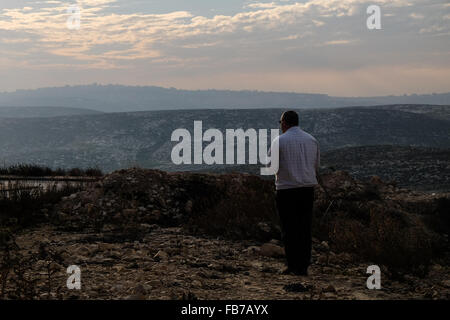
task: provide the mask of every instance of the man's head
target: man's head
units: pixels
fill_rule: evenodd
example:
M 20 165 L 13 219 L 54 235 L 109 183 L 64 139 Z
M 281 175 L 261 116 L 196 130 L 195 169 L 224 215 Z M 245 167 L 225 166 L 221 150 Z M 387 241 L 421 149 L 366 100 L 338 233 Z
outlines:
M 287 111 L 282 114 L 280 121 L 282 133 L 284 133 L 290 128 L 294 126 L 298 126 L 299 124 L 299 118 L 297 112 L 290 110 L 291 111 Z

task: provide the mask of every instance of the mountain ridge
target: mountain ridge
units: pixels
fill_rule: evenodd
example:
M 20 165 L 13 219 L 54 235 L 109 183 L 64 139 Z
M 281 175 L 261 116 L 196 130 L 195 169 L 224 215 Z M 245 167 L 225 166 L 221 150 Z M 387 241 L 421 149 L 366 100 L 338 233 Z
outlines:
M 326 94 L 283 92 L 273 92 L 244 90 L 238 91 L 209 89 L 211 90 L 186 90 L 153 86 L 95 85 L 86 85 L 42 88 L 31 90 L 18 90 L 14 92 L 6 92 L 0 93 L 0 105 L 17 106 L 27 106 L 40 105 L 74 107 L 86 106 L 88 108 L 100 111 L 108 112 L 147 111 L 157 110 L 221 108 L 237 109 L 252 108 L 317 108 L 379 105 L 412 103 L 425 104 L 450 104 L 450 93 L 394 96 L 366 97 L 334 97 Z
M 30 118 L 24 119 L 0 118 L 0 135 L 9 139 L 0 139 L 1 161 L 8 165 L 22 162 L 39 164 L 54 167 L 100 167 L 105 171 L 113 170 L 136 165 L 167 170 L 180 170 L 171 162 L 170 155 L 175 143 L 171 141 L 171 134 L 175 129 L 186 128 L 192 132 L 194 120 L 203 120 L 203 128 L 232 129 L 244 128 L 267 129 L 279 127 L 278 121 L 283 109 L 260 109 L 222 110 L 163 111 L 134 112 L 124 113 L 111 113 L 51 118 Z M 446 119 L 447 115 L 442 116 L 396 110 L 382 110 L 378 108 L 343 108 L 335 109 L 299 110 L 301 126 L 319 140 L 323 152 L 344 147 L 371 145 L 405 145 L 440 148 L 450 148 L 450 121 Z M 187 170 L 192 170 L 187 166 L 182 167 Z

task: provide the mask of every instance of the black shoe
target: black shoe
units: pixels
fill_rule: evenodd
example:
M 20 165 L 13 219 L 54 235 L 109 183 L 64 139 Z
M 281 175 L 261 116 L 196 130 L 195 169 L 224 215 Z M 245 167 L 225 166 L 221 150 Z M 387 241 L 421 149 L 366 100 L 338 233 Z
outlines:
M 291 269 L 289 267 L 285 268 L 282 272 L 281 270 L 281 274 L 285 275 L 292 274 L 292 269 Z
M 308 276 L 308 272 L 307 269 L 309 268 L 302 268 L 298 270 L 298 275 L 304 276 Z

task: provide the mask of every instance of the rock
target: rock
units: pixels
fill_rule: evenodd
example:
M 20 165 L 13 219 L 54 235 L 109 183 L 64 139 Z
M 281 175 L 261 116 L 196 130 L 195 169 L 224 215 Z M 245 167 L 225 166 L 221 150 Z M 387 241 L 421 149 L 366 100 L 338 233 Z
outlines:
M 360 300 L 371 300 L 370 296 L 367 295 L 363 293 L 359 292 L 353 292 L 352 294 L 355 299 Z
M 88 247 L 84 246 L 82 246 L 78 249 L 78 253 L 83 256 L 89 256 L 91 251 Z
M 192 212 L 193 205 L 193 202 L 190 200 L 188 200 L 185 205 L 185 211 L 188 215 L 189 214 Z
M 156 288 L 160 286 L 161 286 L 161 281 L 157 279 L 153 279 L 155 280 L 151 280 L 146 283 L 148 285 L 152 287 L 152 288 Z
M 332 274 L 334 273 L 334 269 L 330 267 L 324 267 L 322 271 L 323 273 L 328 274 Z
M 261 232 L 266 234 L 270 234 L 271 230 L 270 226 L 266 223 L 265 222 L 261 222 L 257 224 L 257 225 Z
M 285 253 L 284 248 L 283 248 L 272 243 L 266 243 L 262 245 L 260 249 L 260 254 L 264 256 L 271 257 L 281 257 L 285 255 Z
M 161 211 L 159 210 L 153 210 L 151 213 L 151 219 L 156 222 L 160 220 L 162 216 Z
M 340 263 L 344 264 L 348 264 L 353 262 L 354 259 L 353 258 L 351 254 L 344 252 L 337 255 L 336 256 Z
M 450 280 L 448 279 L 444 280 L 441 282 L 442 285 L 448 288 L 450 288 Z
M 336 295 L 332 292 L 324 292 L 323 297 L 323 298 L 328 299 L 336 299 Z
M 434 264 L 430 269 L 435 272 L 439 272 L 443 269 L 441 265 L 437 264 Z
M 339 256 L 340 255 L 337 255 L 333 252 L 330 251 L 328 254 L 328 263 L 331 264 L 337 265 L 341 264 L 342 261 L 341 260 Z
M 126 218 L 130 218 L 136 215 L 137 214 L 137 210 L 135 209 L 125 209 L 124 211 L 123 209 L 123 214 Z
M 370 182 L 371 184 L 384 185 L 384 183 L 380 177 L 375 175 L 370 178 Z
M 134 289 L 134 294 L 139 295 L 145 295 L 146 293 L 146 291 L 143 285 L 142 284 L 138 284 Z
M 317 263 L 321 265 L 327 265 L 328 263 L 328 256 L 324 254 L 320 255 L 317 259 Z
M 153 260 L 160 262 L 158 261 L 162 261 L 164 262 L 168 260 L 169 256 L 167 253 L 161 250 L 159 251 L 155 254 L 153 258 L 155 259 Z
M 202 282 L 198 280 L 195 280 L 191 282 L 191 285 L 195 287 L 199 287 L 199 288 L 203 286 Z
M 88 203 L 85 205 L 87 213 L 90 214 L 92 213 L 94 208 L 94 204 L 90 203 Z
M 324 251 L 325 252 L 330 250 L 328 243 L 329 242 L 323 241 L 322 241 L 318 247 L 318 248 L 320 251 Z
M 77 198 L 77 193 L 73 193 L 75 194 L 71 194 L 68 198 L 71 200 L 73 200 Z
M 329 285 L 323 289 L 323 292 L 334 293 L 336 292 L 336 290 L 334 286 L 330 284 L 331 285 Z
M 125 289 L 124 285 L 120 284 L 117 284 L 112 286 L 112 290 L 117 291 L 123 291 Z
M 125 300 L 146 300 L 146 296 L 139 294 L 132 294 L 134 295 L 130 295 L 125 298 Z
M 251 246 L 246 249 L 242 251 L 245 253 L 248 253 L 253 254 L 260 253 L 261 248 L 257 246 Z

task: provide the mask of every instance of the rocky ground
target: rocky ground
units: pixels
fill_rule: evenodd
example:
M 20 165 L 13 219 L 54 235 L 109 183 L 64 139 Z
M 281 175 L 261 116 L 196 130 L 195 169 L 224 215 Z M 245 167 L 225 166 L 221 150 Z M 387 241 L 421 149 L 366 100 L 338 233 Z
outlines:
M 117 172 L 106 177 L 94 186 L 65 198 L 52 210 L 47 212 L 48 222 L 19 232 L 2 252 L 2 279 L 4 279 L 3 298 L 12 299 L 275 299 L 450 299 L 450 268 L 444 252 L 448 247 L 448 236 L 426 220 L 423 215 L 437 215 L 448 212 L 441 204 L 449 195 L 432 196 L 398 189 L 374 177 L 368 185 L 355 180 L 342 171 L 322 177 L 324 188 L 317 190 L 315 216 L 322 218 L 332 215 L 337 220 L 325 220 L 326 234 L 319 232 L 324 226 L 316 223 L 312 266 L 308 277 L 281 274 L 284 264 L 284 256 L 273 208 L 273 184 L 253 176 L 233 174 L 226 175 L 170 173 L 152 170 L 131 169 Z M 367 266 L 379 263 L 381 270 L 381 290 L 366 289 Z M 66 267 L 77 264 L 81 270 L 81 290 L 68 290 Z M 388 258 L 382 252 L 370 257 L 361 244 L 366 236 L 378 246 L 367 247 L 376 252 L 380 248 L 392 255 L 405 256 L 403 260 Z M 390 232 L 398 229 L 373 229 L 382 222 L 393 221 L 400 215 L 402 221 L 400 235 L 392 238 Z M 429 260 L 418 261 L 409 258 L 429 251 L 434 253 Z M 426 264 L 427 272 L 420 274 L 412 271 L 412 264 Z M 341 238 L 335 235 L 343 226 L 353 231 Z M 345 213 L 345 225 L 339 224 L 341 213 Z M 403 267 L 405 263 L 411 263 L 411 272 Z M 443 244 L 444 248 L 432 245 L 433 241 Z M 388 207 L 396 212 L 389 214 L 384 211 Z M 370 216 L 358 217 L 367 211 Z
M 407 275 L 401 282 L 387 279 L 381 276 L 382 290 L 368 290 L 365 285 L 369 275 L 365 273 L 369 263 L 354 263 L 351 255 L 346 253 L 334 254 L 326 242 L 314 241 L 313 262 L 308 277 L 279 274 L 284 266 L 283 250 L 276 240 L 262 245 L 245 241 L 231 241 L 186 235 L 179 227 L 161 228 L 155 225 L 151 232 L 140 242 L 130 242 L 116 243 L 105 242 L 101 235 L 59 232 L 47 227 L 40 228 L 19 237 L 17 242 L 27 254 L 38 254 L 38 246 L 45 238 L 50 248 L 62 255 L 62 263 L 51 265 L 55 272 L 51 281 L 53 287 L 49 297 L 46 287 L 46 273 L 42 271 L 43 260 L 33 268 L 36 273 L 43 273 L 37 289 L 40 298 L 65 299 L 450 299 L 450 270 L 448 266 L 433 265 L 428 276 L 423 279 Z M 81 290 L 67 290 L 66 285 L 67 276 L 65 267 L 76 264 L 81 268 Z

